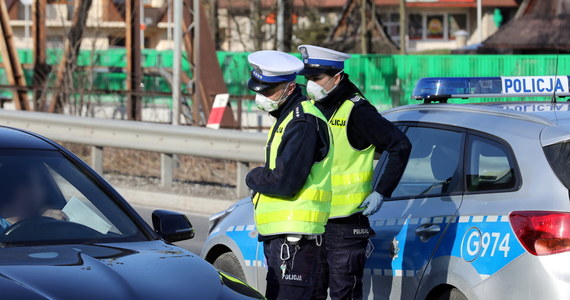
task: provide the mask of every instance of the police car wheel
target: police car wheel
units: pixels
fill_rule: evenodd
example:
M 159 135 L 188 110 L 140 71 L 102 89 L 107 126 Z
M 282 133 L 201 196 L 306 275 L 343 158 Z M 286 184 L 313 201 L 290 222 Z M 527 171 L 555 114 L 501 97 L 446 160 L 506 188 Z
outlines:
M 222 254 L 214 261 L 213 266 L 218 269 L 235 277 L 245 282 L 246 282 L 245 274 L 241 267 L 239 260 L 235 254 L 231 252 L 227 252 Z
M 452 289 L 448 289 L 441 293 L 436 299 L 439 300 L 468 300 L 466 296 L 461 293 L 457 288 L 450 288 Z

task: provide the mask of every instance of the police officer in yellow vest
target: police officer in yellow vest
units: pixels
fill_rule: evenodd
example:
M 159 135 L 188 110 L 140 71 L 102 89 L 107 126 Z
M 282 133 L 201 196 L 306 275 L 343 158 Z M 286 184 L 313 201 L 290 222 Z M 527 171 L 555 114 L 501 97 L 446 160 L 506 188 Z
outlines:
M 365 99 L 360 91 L 349 79 L 348 75 L 344 73 L 344 63 L 351 55 L 325 48 L 307 45 L 299 46 L 305 67 L 299 74 L 307 78 L 307 92 L 329 121 L 335 146 L 332 173 L 332 185 L 333 191 L 331 212 L 324 237 L 325 245 L 319 265 L 319 279 L 314 298 L 319 299 L 327 299 L 327 287 L 332 299 L 361 299 L 363 271 L 367 255 L 366 251 L 370 236 L 374 234 L 367 218 L 379 210 L 384 199 L 390 197 L 401 177 L 408 160 L 411 149 L 411 144 L 405 135 L 390 122 L 383 118 L 374 107 Z M 372 188 L 373 162 L 375 152 L 381 153 L 387 151 L 388 161 L 378 186 Z
M 315 285 L 316 266 L 325 226 L 329 216 L 331 204 L 331 172 L 333 147 L 327 121 L 320 111 L 304 96 L 295 82 L 297 72 L 303 68 L 303 64 L 298 58 L 286 53 L 274 51 L 259 51 L 247 56 L 253 70 L 247 86 L 256 93 L 255 101 L 260 109 L 269 112 L 276 120 L 269 133 L 266 147 L 265 166 L 256 168 L 250 171 L 246 178 L 246 183 L 255 193 L 253 197 L 255 221 L 259 235 L 259 240 L 263 242 L 268 269 L 266 298 L 271 299 L 310 299 Z

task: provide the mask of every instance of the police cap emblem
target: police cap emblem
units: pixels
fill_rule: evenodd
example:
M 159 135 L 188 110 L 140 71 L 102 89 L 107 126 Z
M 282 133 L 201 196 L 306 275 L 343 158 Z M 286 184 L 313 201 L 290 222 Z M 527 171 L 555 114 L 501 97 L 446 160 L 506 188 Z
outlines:
M 307 63 L 308 61 L 309 56 L 306 47 L 300 47 L 299 50 L 302 56 L 304 62 Z

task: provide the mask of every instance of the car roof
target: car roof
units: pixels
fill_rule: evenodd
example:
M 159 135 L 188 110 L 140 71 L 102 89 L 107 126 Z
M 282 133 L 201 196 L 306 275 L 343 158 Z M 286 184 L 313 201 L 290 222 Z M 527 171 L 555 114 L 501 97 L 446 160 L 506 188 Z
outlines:
M 480 131 L 507 139 L 517 136 L 526 136 L 532 139 L 539 137 L 543 146 L 549 145 L 562 141 L 570 140 L 570 103 L 530 102 L 502 102 L 500 103 L 460 104 L 423 104 L 398 107 L 384 112 L 383 115 L 392 122 L 417 122 L 446 125 Z
M 548 126 L 560 126 L 570 128 L 570 103 L 564 102 L 560 103 L 520 101 L 521 102 L 501 102 L 485 103 L 463 104 L 439 104 L 435 103 L 431 104 L 426 104 L 410 105 L 398 107 L 383 112 L 383 115 L 387 115 L 409 111 L 435 112 L 442 112 L 444 111 L 457 113 L 459 119 L 461 114 L 480 114 L 483 119 L 486 116 L 497 116 L 540 124 Z
M 511 102 L 489 103 L 482 104 L 486 106 L 497 108 L 524 115 L 535 116 L 547 120 L 556 125 L 570 129 L 570 102 L 559 102 L 555 103 L 547 102 L 533 101 L 531 102 Z
M 31 133 L 21 130 L 9 127 L 0 126 L 0 149 L 19 149 L 56 150 L 56 148 L 46 140 L 39 137 Z

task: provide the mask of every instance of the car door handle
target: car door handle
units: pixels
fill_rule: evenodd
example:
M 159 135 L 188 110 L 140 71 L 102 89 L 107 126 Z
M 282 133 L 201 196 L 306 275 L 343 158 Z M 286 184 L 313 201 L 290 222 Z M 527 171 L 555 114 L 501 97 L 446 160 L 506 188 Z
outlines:
M 416 229 L 416 235 L 420 237 L 421 240 L 425 242 L 435 235 L 439 233 L 441 230 L 440 226 L 436 224 L 425 224 L 418 226 Z

